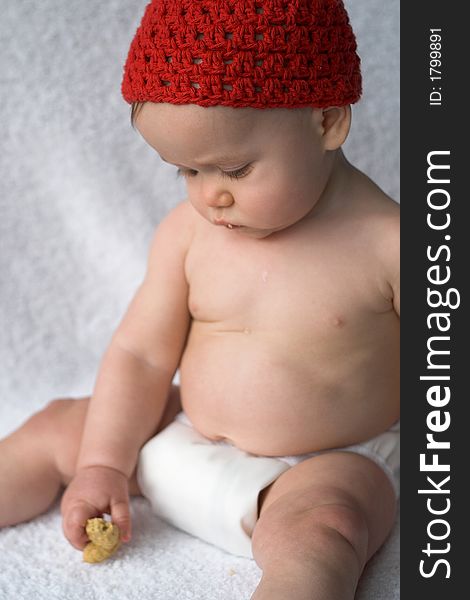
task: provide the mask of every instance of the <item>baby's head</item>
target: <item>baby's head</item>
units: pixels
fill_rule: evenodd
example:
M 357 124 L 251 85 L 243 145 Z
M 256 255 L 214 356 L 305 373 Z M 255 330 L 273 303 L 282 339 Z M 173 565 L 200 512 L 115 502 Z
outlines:
M 123 97 L 133 106 L 132 116 L 139 131 L 164 159 L 177 165 L 187 180 L 189 198 L 199 212 L 212 222 L 224 225 L 250 225 L 262 237 L 296 222 L 312 210 L 327 183 L 335 152 L 346 139 L 350 122 L 350 105 L 359 99 L 361 91 L 360 61 L 356 53 L 356 42 L 342 0 L 153 0 L 148 6 L 129 51 L 122 86 Z M 244 218 L 243 205 L 251 207 L 251 214 Z M 269 197 L 269 215 L 266 211 L 266 197 Z M 235 204 L 241 209 L 233 212 Z

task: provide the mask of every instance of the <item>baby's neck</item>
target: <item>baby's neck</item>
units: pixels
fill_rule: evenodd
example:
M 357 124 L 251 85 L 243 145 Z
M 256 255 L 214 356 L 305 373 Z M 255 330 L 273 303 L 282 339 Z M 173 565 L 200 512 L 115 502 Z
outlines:
M 332 153 L 331 160 L 329 167 L 329 174 L 321 196 L 312 213 L 316 216 L 325 215 L 341 206 L 348 195 L 356 170 L 347 160 L 341 148 Z

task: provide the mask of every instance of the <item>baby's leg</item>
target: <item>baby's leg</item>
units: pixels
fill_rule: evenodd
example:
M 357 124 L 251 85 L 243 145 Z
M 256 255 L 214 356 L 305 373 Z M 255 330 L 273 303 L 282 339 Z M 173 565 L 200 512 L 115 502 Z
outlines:
M 262 579 L 251 600 L 353 600 L 358 580 L 367 561 L 382 544 L 389 533 L 394 522 L 396 503 L 393 489 L 387 477 L 377 465 L 368 459 L 353 453 L 336 452 L 322 454 L 297 465 L 284 473 L 261 496 L 260 517 L 255 528 L 252 541 L 254 557 L 263 572 Z
M 0 527 L 16 524 L 30 519 L 46 511 L 54 501 L 60 491 L 73 477 L 89 401 L 90 398 L 54 400 L 42 410 L 31 417 L 18 429 L 0 442 Z M 172 386 L 165 412 L 155 433 L 167 426 L 181 409 L 178 387 Z M 140 493 L 134 473 L 130 481 L 129 489 L 132 496 Z

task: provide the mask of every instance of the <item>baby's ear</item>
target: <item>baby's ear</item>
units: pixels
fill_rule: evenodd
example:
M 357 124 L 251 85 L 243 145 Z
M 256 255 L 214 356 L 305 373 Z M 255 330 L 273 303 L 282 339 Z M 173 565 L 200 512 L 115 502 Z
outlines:
M 347 106 L 337 107 L 331 107 L 323 109 L 322 114 L 323 141 L 325 150 L 335 150 L 341 147 L 348 135 L 351 123 L 351 108 L 348 104 Z

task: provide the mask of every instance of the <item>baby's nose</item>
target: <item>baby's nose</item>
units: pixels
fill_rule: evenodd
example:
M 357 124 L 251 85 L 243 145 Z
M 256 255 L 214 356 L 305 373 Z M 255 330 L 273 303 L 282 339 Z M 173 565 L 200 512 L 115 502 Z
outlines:
M 213 195 L 206 197 L 206 204 L 211 207 L 216 208 L 226 208 L 230 206 L 234 203 L 234 199 L 231 193 L 227 191 L 217 193 Z

